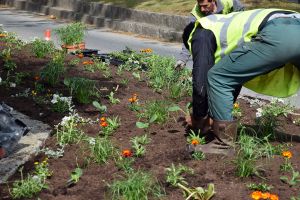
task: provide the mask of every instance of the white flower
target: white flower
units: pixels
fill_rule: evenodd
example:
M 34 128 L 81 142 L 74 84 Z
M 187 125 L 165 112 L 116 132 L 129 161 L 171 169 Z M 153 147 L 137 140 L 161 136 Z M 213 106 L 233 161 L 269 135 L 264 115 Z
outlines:
M 262 116 L 262 110 L 263 112 L 262 108 L 258 108 L 256 114 L 256 118 L 258 118 Z
M 89 136 L 88 141 L 90 145 L 95 145 L 96 141 L 95 143 L 95 138 L 91 137 L 90 138 Z
M 10 82 L 10 87 L 15 88 L 16 87 L 16 83 Z
M 0 79 L 0 85 L 2 81 L 2 80 L 1 76 Z

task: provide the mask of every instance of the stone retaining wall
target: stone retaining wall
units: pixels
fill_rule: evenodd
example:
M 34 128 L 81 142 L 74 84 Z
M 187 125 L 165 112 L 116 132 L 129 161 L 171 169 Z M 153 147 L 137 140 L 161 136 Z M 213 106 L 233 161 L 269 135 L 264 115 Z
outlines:
M 185 16 L 180 16 L 157 13 L 142 11 L 120 7 L 109 4 L 106 4 L 95 2 L 88 3 L 83 0 L 0 0 L 0 3 L 14 7 L 17 9 L 40 13 L 47 15 L 55 15 L 57 18 L 62 19 L 81 21 L 85 23 L 94 25 L 97 27 L 106 27 L 122 31 L 135 33 L 161 39 L 168 41 L 175 41 L 180 42 L 181 40 L 182 30 L 189 21 L 189 17 Z

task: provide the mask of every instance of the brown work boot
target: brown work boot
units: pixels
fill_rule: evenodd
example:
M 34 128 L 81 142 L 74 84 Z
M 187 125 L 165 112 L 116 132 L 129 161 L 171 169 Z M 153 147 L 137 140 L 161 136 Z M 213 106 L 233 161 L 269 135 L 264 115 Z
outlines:
M 206 153 L 216 154 L 233 155 L 234 153 L 234 143 L 236 139 L 237 135 L 237 120 L 231 121 L 226 121 L 214 120 L 213 127 L 213 134 L 215 138 L 210 142 L 206 144 L 193 146 L 194 145 L 188 145 L 188 151 L 191 153 L 199 151 Z
M 200 129 L 200 133 L 205 135 L 206 134 L 210 131 L 212 130 L 212 128 L 213 120 L 208 116 L 206 116 L 202 118 L 197 118 L 190 114 L 185 117 L 185 121 L 187 128 L 192 129 L 197 134 Z

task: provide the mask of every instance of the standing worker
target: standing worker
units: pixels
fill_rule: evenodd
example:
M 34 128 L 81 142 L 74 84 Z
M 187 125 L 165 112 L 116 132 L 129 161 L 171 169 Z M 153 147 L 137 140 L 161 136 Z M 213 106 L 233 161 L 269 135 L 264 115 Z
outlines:
M 194 22 L 204 17 L 213 14 L 228 14 L 232 12 L 240 11 L 244 11 L 244 7 L 239 0 L 197 0 L 197 4 L 196 4 L 191 12 L 193 16 L 190 22 Z M 205 90 L 206 86 L 206 81 L 205 76 L 198 75 L 199 71 L 197 67 L 193 67 L 193 77 L 195 81 L 193 83 L 193 96 L 192 100 L 193 114 L 188 121 L 189 126 L 193 126 L 191 121 L 195 119 L 196 120 L 202 116 L 204 112 L 207 114 L 207 108 L 208 104 L 207 99 L 207 95 Z M 175 69 L 183 69 L 185 66 L 190 56 L 190 53 L 183 43 L 182 50 L 180 54 L 180 58 L 178 60 L 175 65 Z M 196 62 L 199 60 L 193 58 L 194 65 L 200 65 Z M 200 91 L 195 88 L 204 88 L 200 90 Z M 196 81 L 195 77 L 198 77 Z M 192 128 L 197 128 L 196 126 Z M 209 121 L 206 122 L 209 123 Z
M 201 151 L 206 153 L 229 154 L 233 152 L 233 145 L 237 136 L 237 122 L 232 115 L 233 103 L 238 94 L 239 88 L 243 85 L 259 93 L 277 97 L 287 97 L 296 93 L 300 87 L 300 14 L 296 12 L 278 9 L 258 9 L 241 12 L 238 12 L 225 15 L 216 14 L 201 18 L 186 27 L 183 34 L 183 39 L 185 46 L 192 52 L 194 63 L 193 67 L 197 69 L 197 73 L 193 75 L 193 83 L 198 80 L 199 76 L 207 82 L 207 88 L 192 88 L 208 94 L 208 107 L 209 117 L 203 112 L 201 116 L 193 123 L 200 124 L 208 118 L 213 118 L 213 132 L 214 140 L 207 144 L 195 146 L 191 151 Z
M 191 22 L 194 22 L 202 17 L 207 16 L 211 14 L 228 14 L 232 12 L 244 11 L 244 7 L 242 4 L 239 0 L 197 0 L 196 4 L 191 12 L 192 16 L 191 18 Z M 180 53 L 179 59 L 177 61 L 175 67 L 180 69 L 184 68 L 186 64 L 190 57 L 190 54 L 188 50 L 185 46 L 186 45 L 182 44 L 182 50 Z

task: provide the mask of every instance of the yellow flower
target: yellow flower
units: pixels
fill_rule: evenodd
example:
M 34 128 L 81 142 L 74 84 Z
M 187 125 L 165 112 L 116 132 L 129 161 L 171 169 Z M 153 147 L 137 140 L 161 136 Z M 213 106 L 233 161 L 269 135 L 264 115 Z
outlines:
M 38 162 L 34 162 L 34 165 L 38 165 L 40 163 Z
M 269 200 L 279 200 L 279 197 L 277 195 L 273 194 L 271 194 L 269 198 L 271 199 Z
M 239 107 L 239 103 L 234 103 L 233 107 L 234 109 L 238 109 Z
M 254 200 L 259 200 L 262 196 L 262 192 L 260 191 L 254 191 L 253 193 L 252 191 L 251 198 Z
M 282 157 L 283 156 L 289 159 L 292 157 L 292 153 L 289 151 L 283 151 L 282 153 Z
M 35 90 L 31 90 L 33 91 L 31 92 L 34 97 L 35 95 L 36 97 L 37 93 Z
M 270 197 L 270 193 L 268 192 L 264 193 L 262 193 L 261 198 L 264 199 L 269 199 Z

